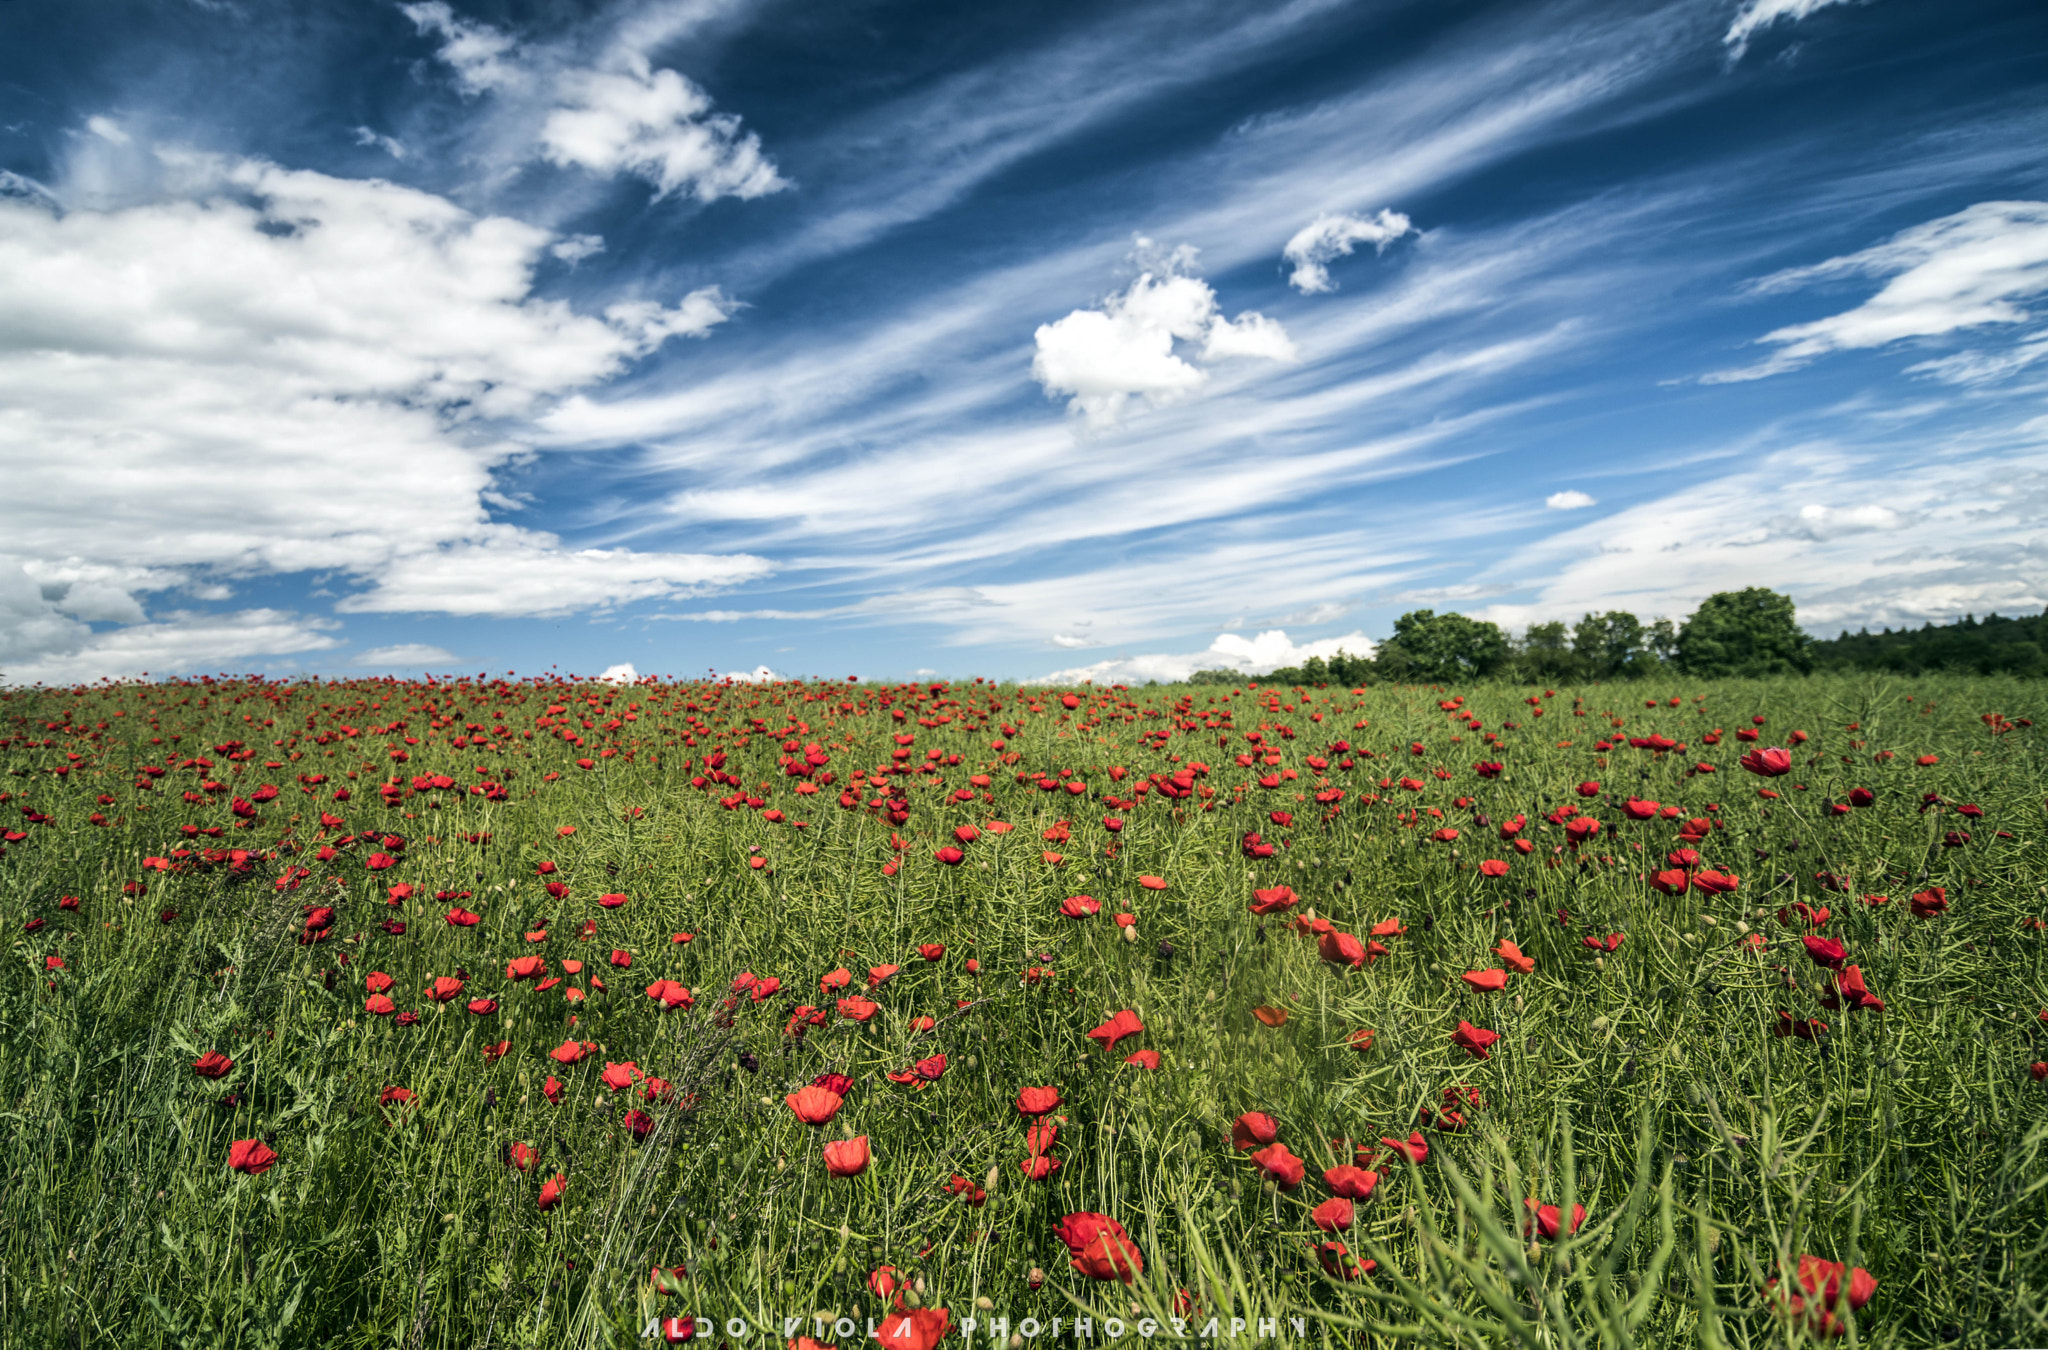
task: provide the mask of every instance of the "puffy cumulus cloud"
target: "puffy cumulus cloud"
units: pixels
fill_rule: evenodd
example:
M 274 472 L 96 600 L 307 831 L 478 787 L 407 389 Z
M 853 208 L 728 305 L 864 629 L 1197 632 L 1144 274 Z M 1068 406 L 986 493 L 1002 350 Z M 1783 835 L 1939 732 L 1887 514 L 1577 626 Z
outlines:
M 1795 369 L 1832 352 L 1880 347 L 1908 339 L 1934 337 L 1968 329 L 2025 322 L 2031 315 L 2019 302 L 2048 290 L 2048 202 L 1990 201 L 1906 230 L 1873 248 L 1767 276 L 1748 288 L 1752 294 L 1777 294 L 1821 282 L 1856 277 L 1890 278 L 1878 293 L 1854 309 L 1818 320 L 1779 328 L 1759 339 L 1778 348 L 1769 358 L 1751 366 L 1711 373 L 1701 378 L 1708 384 L 1754 380 Z M 1966 363 L 1954 368 L 1958 374 L 1980 368 Z M 1942 375 L 1942 366 L 1914 368 Z
M 1068 407 L 1094 428 L 1117 424 L 1134 396 L 1160 408 L 1185 396 L 1205 382 L 1208 373 L 1176 351 L 1175 343 L 1201 343 L 1201 361 L 1246 357 L 1283 361 L 1298 360 L 1293 344 L 1278 322 L 1250 310 L 1231 320 L 1221 315 L 1214 290 L 1204 281 L 1183 271 L 1194 251 L 1184 248 L 1163 262 L 1164 271 L 1143 271 L 1126 289 L 1106 298 L 1098 309 L 1081 309 L 1036 330 L 1033 374 L 1049 395 L 1072 395 Z
M 335 608 L 346 613 L 435 611 L 456 615 L 544 615 L 665 597 L 686 597 L 765 577 L 773 569 L 765 560 L 753 556 L 638 552 L 626 549 L 565 550 L 552 536 L 492 526 L 481 538 L 398 555 L 377 571 L 370 590 L 343 598 Z
M 743 683 L 770 683 L 783 681 L 786 677 L 765 664 L 758 665 L 752 671 L 736 672 L 715 672 L 718 678 Z
M 46 194 L 0 193 L 0 471 L 0 531 L 38 607 L 31 619 L 10 602 L 11 660 L 97 653 L 127 661 L 120 644 L 81 638 L 66 622 L 143 624 L 146 594 L 180 587 L 199 600 L 225 600 L 233 576 L 332 568 L 373 582 L 358 608 L 390 608 L 396 595 L 423 609 L 463 613 L 548 612 L 657 594 L 694 594 L 720 576 L 759 574 L 759 560 L 563 549 L 554 536 L 490 523 L 494 471 L 525 448 L 489 434 L 491 419 L 526 414 L 563 393 L 604 381 L 673 336 L 704 336 L 732 310 L 716 289 L 697 290 L 676 305 L 622 300 L 597 317 L 531 294 L 535 269 L 555 236 L 515 220 L 476 216 L 437 196 L 381 181 L 354 181 L 257 162 L 166 152 L 155 157 L 178 192 L 152 203 L 63 211 Z M 228 645 L 207 665 L 233 659 L 276 622 L 251 626 L 177 622 L 176 651 L 215 633 Z M 508 584 L 496 601 L 482 599 L 461 558 L 496 558 Z M 172 640 L 159 624 L 148 642 Z
M 421 670 L 432 666 L 451 667 L 458 657 L 444 648 L 430 644 L 409 643 L 378 647 L 363 651 L 350 662 L 352 666 L 364 669 L 403 671 Z
M 1819 10 L 1845 0 L 1748 0 L 1735 16 L 1723 37 L 1731 61 L 1739 61 L 1752 38 L 1760 31 L 1782 20 L 1796 22 Z
M 598 677 L 602 681 L 623 684 L 633 683 L 641 677 L 633 663 L 627 662 L 615 664 L 606 668 Z
M 511 35 L 484 24 L 461 18 L 442 0 L 429 0 L 425 3 L 402 4 L 399 8 L 421 33 L 433 33 L 443 40 L 437 55 L 452 69 L 461 88 L 468 94 L 523 88 L 530 82 L 531 74 L 518 55 L 518 43 Z
M 635 58 L 620 72 L 577 71 L 565 73 L 558 84 L 559 105 L 547 115 L 539 134 L 544 157 L 558 166 L 576 166 L 602 174 L 630 173 L 656 186 L 658 199 L 686 189 L 704 203 L 726 196 L 748 199 L 777 191 L 788 185 L 761 151 L 758 135 L 740 132 L 740 118 L 711 112 L 711 97 L 672 69 L 651 70 L 643 59 Z
M 1280 667 L 1297 665 L 1313 657 L 1327 659 L 1341 652 L 1369 658 L 1377 645 L 1361 632 L 1303 643 L 1292 642 L 1282 629 L 1270 629 L 1249 638 L 1233 633 L 1221 633 L 1206 650 L 1190 653 L 1156 653 L 1114 658 L 1087 665 L 1053 672 L 1033 682 L 1049 684 L 1168 682 L 1183 680 L 1200 669 L 1227 669 L 1249 676 L 1262 675 Z
M 501 114 L 520 126 L 521 154 L 565 168 L 580 168 L 606 177 L 629 174 L 655 186 L 657 199 L 686 191 L 704 203 L 728 196 L 749 199 L 778 191 L 789 185 L 762 150 L 758 135 L 743 130 L 740 117 L 714 112 L 714 101 L 699 86 L 672 69 L 655 69 L 644 52 L 629 44 L 613 46 L 596 64 L 584 64 L 560 49 L 523 45 L 510 33 L 458 16 L 441 0 L 400 6 L 420 31 L 440 38 L 438 53 L 466 95 L 491 93 L 503 100 Z
M 1329 274 L 1328 263 L 1351 254 L 1359 244 L 1372 244 L 1382 254 L 1388 245 L 1414 230 L 1408 216 L 1384 208 L 1372 217 L 1343 214 L 1322 214 L 1290 238 L 1283 250 L 1283 257 L 1294 266 L 1288 282 L 1304 294 L 1329 292 L 1336 288 Z
M 1586 508 L 1597 504 L 1597 499 L 1582 491 L 1573 489 L 1560 491 L 1546 496 L 1545 505 L 1547 509 L 1558 510 L 1570 510 Z

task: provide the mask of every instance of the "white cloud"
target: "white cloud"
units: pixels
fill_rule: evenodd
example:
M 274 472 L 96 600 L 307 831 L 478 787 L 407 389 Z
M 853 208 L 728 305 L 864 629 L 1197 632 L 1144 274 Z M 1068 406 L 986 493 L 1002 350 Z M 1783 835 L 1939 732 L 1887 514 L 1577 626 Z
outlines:
M 2021 323 L 2031 316 L 2017 302 L 2048 290 L 2048 202 L 1990 201 L 1909 229 L 1870 249 L 1765 277 L 1748 288 L 1755 294 L 1780 293 L 1818 282 L 1860 276 L 1890 278 L 1878 294 L 1849 311 L 1815 321 L 1778 328 L 1759 340 L 1779 347 L 1768 359 L 1752 366 L 1708 374 L 1701 379 L 1708 384 L 1753 380 L 1795 369 L 1835 351 L 1870 348 L 1987 325 Z
M 747 555 L 712 555 L 638 552 L 625 549 L 564 550 L 552 536 L 492 526 L 478 539 L 397 555 L 376 572 L 371 590 L 342 599 L 335 608 L 344 613 L 434 611 L 458 615 L 548 615 L 650 599 L 696 595 L 767 576 L 772 569 L 765 560 Z
M 19 588 L 10 582 L 7 569 L 0 566 L 0 670 L 8 683 L 69 683 L 102 677 L 130 677 L 243 667 L 253 660 L 328 650 L 341 644 L 329 631 L 339 626 L 334 622 L 267 608 L 215 614 L 173 610 L 152 621 L 97 634 L 81 624 L 52 623 L 47 606 L 40 615 L 23 605 Z
M 531 293 L 535 270 L 555 237 L 518 221 L 470 214 L 441 197 L 380 181 L 352 181 L 263 163 L 163 152 L 155 157 L 181 196 L 140 205 L 58 211 L 33 194 L 0 194 L 0 469 L 0 536 L 55 596 L 24 629 L 45 637 L 37 651 L 121 656 L 120 644 L 82 638 L 48 616 L 138 624 L 147 617 L 138 594 L 181 586 L 198 598 L 222 599 L 233 575 L 332 568 L 373 582 L 355 608 L 414 607 L 464 613 L 550 612 L 650 595 L 695 594 L 722 578 L 761 574 L 759 559 L 564 549 L 553 535 L 490 523 L 484 501 L 498 499 L 492 473 L 525 448 L 485 430 L 491 419 L 528 414 L 561 394 L 609 379 L 674 335 L 703 336 L 734 308 L 714 286 L 671 305 L 629 300 L 595 317 Z M 250 630 L 189 621 L 176 625 L 179 651 L 213 632 L 236 651 L 249 650 Z M 462 565 L 480 557 L 502 571 L 495 595 Z
M 767 683 L 783 681 L 786 677 L 765 664 L 761 664 L 750 671 L 717 673 L 717 678 L 746 683 Z M 936 672 L 919 672 L 923 674 Z
M 434 32 L 444 40 L 437 55 L 451 67 L 464 91 L 470 94 L 518 88 L 527 83 L 529 74 L 516 58 L 518 44 L 514 38 L 488 25 L 459 18 L 443 0 L 429 0 L 425 3 L 404 4 L 399 7 L 421 33 Z
M 1910 523 L 1908 519 L 1889 507 L 1877 504 L 1865 504 L 1847 507 L 1832 507 L 1820 504 L 1810 504 L 1801 508 L 1795 516 L 1773 518 L 1769 526 L 1774 533 L 1816 541 L 1825 541 L 1849 535 L 1899 530 Z
M 747 199 L 779 191 L 789 185 L 762 151 L 758 135 L 742 131 L 739 117 L 713 112 L 713 100 L 699 86 L 672 69 L 654 69 L 641 47 L 616 45 L 595 65 L 580 64 L 560 50 L 522 46 L 511 34 L 455 15 L 442 0 L 400 6 L 420 31 L 441 37 L 438 55 L 451 69 L 465 94 L 493 93 L 506 101 L 502 114 L 523 126 L 521 154 L 607 176 L 630 174 L 655 186 L 657 199 L 686 191 L 704 203 L 728 196 Z
M 1641 502 L 1515 551 L 1484 574 L 1521 585 L 1530 577 L 1546 578 L 1532 603 L 1493 605 L 1475 614 L 1511 628 L 1610 608 L 1683 620 L 1707 594 L 1763 584 L 1793 595 L 1802 627 L 1825 636 L 1847 627 L 1949 622 L 1967 612 L 2039 612 L 2048 601 L 2048 424 L 2048 418 L 2033 423 L 1853 449 L 1824 442 L 1768 451 L 1745 445 L 1740 468 L 1717 479 L 1682 484 L 1661 498 Z M 1886 483 L 1886 503 L 1868 502 L 1871 481 Z M 1794 513 L 1770 514 L 1767 503 L 1804 502 Z
M 1407 215 L 1382 208 L 1375 216 L 1356 216 L 1339 213 L 1321 215 L 1298 232 L 1284 245 L 1283 256 L 1295 266 L 1288 282 L 1304 294 L 1327 292 L 1336 288 L 1328 273 L 1329 262 L 1351 254 L 1358 244 L 1369 243 L 1380 253 L 1389 245 L 1414 229 Z
M 740 132 L 738 117 L 711 114 L 712 99 L 672 69 L 651 70 L 643 60 L 634 60 L 624 71 L 571 71 L 558 82 L 558 106 L 548 114 L 539 134 L 544 156 L 557 166 L 577 166 L 602 174 L 632 173 L 657 187 L 657 199 L 687 189 L 704 203 L 729 195 L 748 200 L 788 186 L 761 151 L 758 135 Z
M 403 160 L 408 156 L 407 148 L 396 138 L 381 134 L 366 126 L 358 125 L 353 130 L 356 144 L 360 146 L 376 146 L 395 159 Z
M 1569 510 L 1587 508 L 1597 504 L 1597 500 L 1585 492 L 1576 489 L 1559 491 L 1545 498 L 1546 509 L 1559 510 Z
M 1289 362 L 1300 360 L 1295 346 L 1280 323 L 1255 311 L 1246 311 L 1233 321 L 1217 315 L 1209 327 L 1202 354 L 1205 362 L 1237 357 L 1247 357 Z
M 602 236 L 591 234 L 578 234 L 570 236 L 551 246 L 549 251 L 552 256 L 573 266 L 584 259 L 602 253 L 606 247 Z
M 104 116 L 95 115 L 87 118 L 86 127 L 88 131 L 104 140 L 117 145 L 128 145 L 132 139 L 127 132 L 112 120 Z
M 1753 35 L 1781 20 L 1796 22 L 1819 10 L 1845 0 L 1747 0 L 1732 22 L 1722 39 L 1732 61 L 1740 61 Z
M 1202 360 L 1241 356 L 1287 361 L 1296 359 L 1293 345 L 1278 322 L 1248 311 L 1232 322 L 1219 313 L 1215 291 L 1204 281 L 1181 271 L 1193 255 L 1185 248 L 1163 262 L 1163 272 L 1144 271 L 1123 291 L 1106 298 L 1099 309 L 1075 310 L 1066 317 L 1036 329 L 1033 373 L 1049 394 L 1072 394 L 1069 407 L 1096 428 L 1117 423 L 1131 398 L 1140 396 L 1156 409 L 1175 401 L 1202 385 L 1208 373 L 1174 352 L 1175 342 L 1204 342 Z M 1139 240 L 1141 250 L 1150 249 L 1149 241 Z
M 1031 682 L 1058 685 L 1091 681 L 1097 684 L 1130 683 L 1152 680 L 1174 683 L 1201 669 L 1229 669 L 1248 676 L 1262 675 L 1280 667 L 1297 665 L 1313 657 L 1328 659 L 1341 651 L 1353 656 L 1371 657 L 1377 645 L 1361 632 L 1303 643 L 1292 642 L 1283 630 L 1273 628 L 1248 639 L 1233 633 L 1221 633 L 1205 651 L 1178 654 L 1156 653 L 1117 658 L 1054 672 Z
M 1930 376 L 1945 383 L 1963 386 L 1981 386 L 1991 384 L 2048 357 L 2048 334 L 2037 331 L 2002 352 L 1968 350 L 1908 366 L 1905 373 Z
M 635 666 L 631 662 L 615 664 L 606 668 L 598 677 L 602 681 L 615 683 L 628 684 L 637 681 L 640 677 Z
M 361 653 L 349 663 L 359 668 L 394 670 L 418 670 L 433 666 L 450 667 L 457 661 L 456 656 L 442 647 L 418 643 L 410 643 L 373 648 Z

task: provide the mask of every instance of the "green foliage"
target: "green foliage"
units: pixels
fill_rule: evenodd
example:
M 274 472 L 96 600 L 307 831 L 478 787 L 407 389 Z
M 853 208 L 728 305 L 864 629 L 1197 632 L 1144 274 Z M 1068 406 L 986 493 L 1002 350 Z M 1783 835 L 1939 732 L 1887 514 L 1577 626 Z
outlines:
M 1453 613 L 1439 615 L 1430 609 L 1407 612 L 1395 621 L 1392 638 L 1380 647 L 1376 662 L 1382 678 L 1437 682 L 1483 679 L 1502 671 L 1512 652 L 1507 638 L 1498 625 Z
M 1875 635 L 1867 630 L 1813 643 L 1811 651 L 1817 670 L 1866 670 L 1913 674 L 1936 671 L 2040 677 L 2048 673 L 2048 614 L 2010 619 L 1993 614 L 1980 621 L 1969 615 L 1952 624 L 1894 631 L 1888 628 Z
M 883 1315 L 863 1279 L 883 1263 L 926 1280 L 925 1302 L 968 1316 L 1166 1316 L 1183 1289 L 1206 1316 L 1307 1320 L 1307 1345 L 1797 1347 L 1821 1340 L 1765 1292 L 1807 1252 L 1870 1270 L 1880 1289 L 1839 1346 L 2048 1345 L 2048 1090 L 2027 1067 L 2048 1057 L 2048 816 L 2039 683 L 1948 676 L 1687 682 L 1666 672 L 1681 705 L 1589 690 L 1530 708 L 1525 686 L 1283 685 L 1037 691 L 1007 686 L 182 685 L 45 692 L 35 707 L 0 691 L 0 789 L 23 834 L 0 858 L 0 1130 L 0 1346 L 629 1346 L 652 1315 L 754 1318 L 753 1350 L 785 1336 L 775 1314 Z M 1075 1209 L 1118 1217 L 1146 1261 L 1130 1288 L 1081 1278 L 1052 1227 Z M 1798 904 L 1821 907 L 1884 1010 L 1827 1009 L 1831 976 L 1807 957 Z M 1698 818 L 1706 862 L 1742 877 L 1735 895 L 1660 894 L 1647 878 Z M 1386 1158 L 1349 1231 L 1318 1231 L 1324 1171 L 1358 1153 Z M 1059 1085 L 1058 1172 L 1027 1182 L 1019 1087 Z M 1308 1175 L 1277 1189 L 1229 1138 L 1235 1117 L 1267 1111 Z M 1312 910 L 1350 935 L 1398 919 L 1371 965 L 1334 965 L 1291 920 Z M 1737 764 L 1753 715 L 1797 758 L 1765 800 Z M 835 1017 L 820 976 L 888 964 L 869 1023 Z M 857 1081 L 829 1127 L 797 1123 L 782 1098 L 826 1071 Z M 825 1176 L 819 1149 L 845 1125 L 872 1138 L 875 1163 L 857 1179 Z M 1536 963 L 1496 994 L 1466 985 L 1507 939 Z M 486 1016 L 420 994 L 456 969 L 503 1007 Z M 231 1140 L 269 1137 L 281 1161 L 259 1177 L 228 1170 Z M 1529 1200 L 1588 1212 L 1577 1234 L 1529 1235 Z M 1315 1251 L 1331 1240 L 1378 1267 L 1367 1279 L 1333 1279 Z M 386 971 L 408 1028 L 365 1009 L 367 972 Z M 1086 1034 L 1121 1008 L 1145 1026 L 1107 1055 Z M 721 1007 L 740 971 L 781 977 L 777 996 Z M 673 1091 L 607 1088 L 605 1063 L 633 1061 Z M 789 774 L 791 742 L 827 749 L 834 781 Z M 694 988 L 697 1006 L 663 1011 L 641 991 L 658 978 Z M 566 982 L 547 991 L 500 975 L 530 953 Z M 1452 1044 L 1460 1019 L 1502 1034 L 1484 1061 Z M 1604 825 L 1578 848 L 1549 816 L 1567 804 Z M 408 839 L 387 871 L 341 837 Z M 949 1067 L 922 1089 L 887 1077 L 940 1052 Z M 933 857 L 967 823 L 984 828 L 957 868 Z M 1377 1145 L 1415 1130 L 1431 1152 L 1414 1166 Z M 338 909 L 332 940 L 301 941 L 315 903 Z M 1287 885 L 1293 910 L 1252 916 L 1253 891 Z M 1816 1041 L 1774 1034 L 1782 1013 L 1829 1024 Z M 210 1048 L 236 1061 L 218 1082 L 190 1068 Z M 651 1287 L 654 1264 L 688 1268 L 680 1294 Z M 1950 908 L 1921 919 L 1908 897 L 1937 886 Z M 280 786 L 244 828 L 229 803 Z M 568 1039 L 602 1047 L 573 1066 L 548 1057 Z M 693 785 L 715 752 L 739 784 Z M 980 1207 L 942 1189 L 995 1175 Z M 797 1006 L 824 1006 L 826 1023 L 792 1035 Z M 1626 749 L 1638 734 L 1687 743 L 1684 752 Z M 543 1214 L 539 1186 L 560 1171 L 564 1203 Z M 540 1153 L 532 1173 L 506 1166 L 511 1141 Z M 900 782 L 905 822 L 869 805 Z M 1060 916 L 1074 894 L 1103 901 L 1092 919 Z M 1630 798 L 1679 809 L 1633 820 Z M 1520 813 L 1527 855 L 1499 834 Z M 1248 832 L 1287 846 L 1249 857 Z
M 1790 597 L 1759 586 L 1710 595 L 1684 624 L 1676 639 L 1676 658 L 1679 670 L 1694 677 L 1763 677 L 1791 673 L 1805 673 L 1813 668 L 1811 641 L 1796 625 L 1794 604 Z

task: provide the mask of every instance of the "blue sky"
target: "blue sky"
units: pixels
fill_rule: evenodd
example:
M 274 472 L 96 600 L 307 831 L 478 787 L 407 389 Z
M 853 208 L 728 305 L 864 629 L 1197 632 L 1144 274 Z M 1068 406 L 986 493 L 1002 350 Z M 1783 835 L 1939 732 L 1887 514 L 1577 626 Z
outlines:
M 1253 671 L 1381 638 L 1409 608 L 1459 609 L 1509 626 L 1612 608 L 1681 619 L 1709 592 L 1760 584 L 1789 591 L 1814 634 L 2048 606 L 2048 10 L 2024 0 L 1716 0 L 1712 3 L 1193 3 L 954 6 L 896 3 L 13 2 L 0 9 L 0 678 L 16 683 L 186 672 L 636 671 L 1167 679 L 1206 665 Z

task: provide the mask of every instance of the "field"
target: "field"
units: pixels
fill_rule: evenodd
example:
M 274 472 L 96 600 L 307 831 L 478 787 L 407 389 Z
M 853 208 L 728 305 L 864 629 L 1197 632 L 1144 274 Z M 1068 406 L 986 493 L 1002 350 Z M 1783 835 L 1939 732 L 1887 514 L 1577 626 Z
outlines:
M 1761 683 L 1657 681 L 1588 686 L 1023 688 L 1007 685 L 205 681 L 0 692 L 0 913 L 11 936 L 0 1001 L 6 1187 L 0 1210 L 0 1342 L 8 1346 L 584 1346 L 669 1338 L 925 1350 L 935 1343 L 1045 1345 L 1190 1338 L 1470 1345 L 2048 1345 L 2048 799 L 2036 682 L 1836 677 Z

